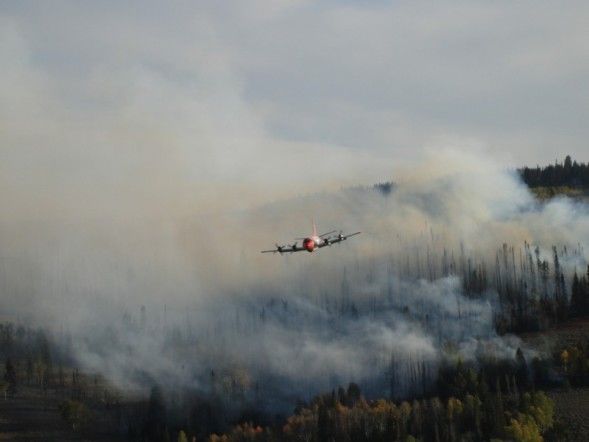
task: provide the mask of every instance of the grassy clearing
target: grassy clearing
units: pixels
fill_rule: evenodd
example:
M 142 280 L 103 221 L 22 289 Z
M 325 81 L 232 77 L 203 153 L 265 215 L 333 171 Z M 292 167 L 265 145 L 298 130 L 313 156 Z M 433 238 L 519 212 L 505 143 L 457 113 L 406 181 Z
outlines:
M 121 410 L 125 405 L 118 399 L 114 390 L 99 377 L 77 374 L 76 385 L 72 384 L 72 376 L 63 376 L 63 383 L 55 379 L 49 386 L 42 386 L 34 380 L 30 381 L 26 379 L 25 361 L 15 361 L 19 383 L 15 394 L 0 395 L 0 441 L 45 441 L 49 440 L 62 441 L 108 441 L 127 440 L 120 437 L 121 429 L 125 424 L 121 419 Z M 69 402 L 79 403 L 85 413 L 85 419 L 72 425 L 72 420 L 64 416 L 63 405 Z M 69 374 L 73 370 L 65 370 Z
M 589 188 L 578 187 L 562 186 L 552 186 L 548 187 L 533 187 L 529 189 L 538 199 L 542 200 L 546 200 L 554 197 L 561 196 L 566 196 L 572 198 L 584 200 L 589 200 Z
M 563 388 L 547 391 L 548 396 L 555 402 L 555 427 L 546 440 L 563 441 L 589 441 L 589 388 Z M 589 339 L 589 319 L 575 319 L 567 322 L 547 331 L 536 333 L 527 333 L 520 336 L 529 346 L 542 352 L 550 352 L 554 349 L 570 347 L 581 341 Z
M 578 388 L 572 389 L 555 390 L 548 392 L 548 396 L 555 402 L 555 420 L 556 424 L 554 430 L 555 436 L 554 440 L 565 441 L 575 441 L 584 442 L 589 440 L 589 388 Z

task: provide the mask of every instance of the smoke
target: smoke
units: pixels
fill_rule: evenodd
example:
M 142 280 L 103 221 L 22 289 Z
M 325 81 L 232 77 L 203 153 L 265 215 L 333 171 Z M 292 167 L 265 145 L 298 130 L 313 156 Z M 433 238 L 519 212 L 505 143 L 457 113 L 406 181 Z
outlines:
M 208 394 L 221 390 L 231 398 L 260 399 L 259 407 L 288 409 L 296 397 L 305 397 L 354 380 L 369 394 L 402 396 L 416 391 L 414 367 L 422 371 L 427 383 L 433 382 L 438 364 L 449 356 L 473 361 L 482 354 L 511 358 L 521 343 L 517 338 L 499 338 L 494 331 L 494 314 L 498 309 L 496 292 L 490 291 L 473 298 L 465 294 L 459 268 L 443 269 L 446 257 L 462 267 L 468 261 L 493 263 L 498 249 L 505 243 L 521 246 L 526 242 L 540 247 L 542 256 L 551 258 L 551 245 L 575 247 L 580 251 L 562 260 L 568 272 L 586 267 L 587 205 L 564 198 L 541 204 L 535 201 L 514 173 L 497 166 L 485 154 L 444 149 L 429 153 L 422 164 L 400 174 L 398 182 L 389 194 L 370 188 L 353 188 L 288 199 L 246 209 L 219 208 L 214 218 L 197 214 L 189 219 L 170 220 L 135 230 L 137 217 L 117 225 L 74 224 L 51 232 L 45 225 L 32 236 L 3 237 L 17 261 L 4 258 L 4 290 L 30 302 L 15 310 L 74 335 L 73 354 L 86 369 L 100 372 L 123 388 L 140 391 L 155 381 L 172 388 L 189 388 Z M 309 232 L 311 215 L 327 230 L 340 227 L 346 231 L 362 230 L 361 236 L 312 254 L 262 255 L 259 251 Z M 37 242 L 34 254 L 22 245 Z
M 250 398 L 256 394 L 283 403 L 354 380 L 375 394 L 388 394 L 387 371 L 395 366 L 397 394 L 408 393 L 411 365 L 424 362 L 424 371 L 431 374 L 442 358 L 451 353 L 472 360 L 483 345 L 500 355 L 513 355 L 519 342 L 496 337 L 492 323 L 498 295 L 490 291 L 473 300 L 465 295 L 461 280 L 442 267 L 445 255 L 464 266 L 469 257 L 478 262 L 493 262 L 497 249 L 505 243 L 519 247 L 525 242 L 539 246 L 543 257 L 550 257 L 552 245 L 579 249 L 563 262 L 569 272 L 587 265 L 589 218 L 587 204 L 562 198 L 540 205 L 512 171 L 508 171 L 481 148 L 454 148 L 454 142 L 438 144 L 408 166 L 399 167 L 389 156 L 322 143 L 286 141 L 273 135 L 265 126 L 262 112 L 244 100 L 244 88 L 215 32 L 203 18 L 199 31 L 210 46 L 188 56 L 181 67 L 153 56 L 151 45 L 130 44 L 129 54 L 141 52 L 146 62 L 137 64 L 124 57 L 93 63 L 85 84 L 71 83 L 35 62 L 37 55 L 18 24 L 5 17 L 0 28 L 0 58 L 8 60 L 0 74 L 0 115 L 1 142 L 0 153 L 0 274 L 3 314 L 17 320 L 51 327 L 58 340 L 73 335 L 72 351 L 85 369 L 100 371 L 119 386 L 140 390 L 153 382 L 205 392 L 221 389 Z M 363 231 L 361 236 L 310 255 L 304 252 L 286 256 L 261 255 L 258 251 L 309 233 L 312 217 L 323 230 Z M 397 183 L 390 194 L 352 186 L 390 179 Z M 198 78 L 182 79 L 197 66 Z

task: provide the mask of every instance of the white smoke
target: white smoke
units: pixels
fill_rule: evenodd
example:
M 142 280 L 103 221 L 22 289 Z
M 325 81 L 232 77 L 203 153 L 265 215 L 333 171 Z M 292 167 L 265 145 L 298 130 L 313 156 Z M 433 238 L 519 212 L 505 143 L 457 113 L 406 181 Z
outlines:
M 464 296 L 460 282 L 439 269 L 444 252 L 490 262 L 503 242 L 519 248 L 525 241 L 541 248 L 543 257 L 551 257 L 551 246 L 579 248 L 581 252 L 564 261 L 569 268 L 586 266 L 589 220 L 587 204 L 561 199 L 538 205 L 513 172 L 507 171 L 482 149 L 458 149 L 442 142 L 408 167 L 398 167 L 393 155 L 318 142 L 285 140 L 268 131 L 263 110 L 247 101 L 243 83 L 221 40 L 205 18 L 195 18 L 199 37 L 208 44 L 175 58 L 176 41 L 146 42 L 119 22 L 113 23 L 113 34 L 130 33 L 123 49 L 116 38 L 108 43 L 119 48 L 83 65 L 84 81 L 58 77 L 49 65 L 37 63 L 36 42 L 17 20 L 3 16 L 0 28 L 0 59 L 7 60 L 0 71 L 0 109 L 0 205 L 0 274 L 3 314 L 15 320 L 69 332 L 74 336 L 74 352 L 84 367 L 105 373 L 120 386 L 142 386 L 156 380 L 208 390 L 210 370 L 247 373 L 252 379 L 275 379 L 285 393 L 309 393 L 352 380 L 368 382 L 396 359 L 437 361 L 447 343 L 455 343 L 468 359 L 482 340 L 496 341 L 505 354 L 513 353 L 514 345 L 493 335 L 493 292 L 473 301 Z M 261 255 L 258 251 L 309 233 L 311 217 L 325 230 L 363 231 L 361 236 L 314 254 L 300 253 L 290 256 Z M 391 178 L 399 184 L 389 196 L 360 189 L 336 190 Z

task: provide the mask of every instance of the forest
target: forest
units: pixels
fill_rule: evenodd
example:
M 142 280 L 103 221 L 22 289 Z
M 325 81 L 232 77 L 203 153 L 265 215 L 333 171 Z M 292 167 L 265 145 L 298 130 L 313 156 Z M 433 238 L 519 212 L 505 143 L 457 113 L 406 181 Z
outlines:
M 581 237 L 567 243 L 543 244 L 499 242 L 485 254 L 467 244 L 443 241 L 432 227 L 416 238 L 394 237 L 396 253 L 388 253 L 386 243 L 372 255 L 350 254 L 332 267 L 301 263 L 280 284 L 284 290 L 256 281 L 242 289 L 247 296 L 235 297 L 195 311 L 175 311 L 169 306 L 142 305 L 118 312 L 116 322 L 93 324 L 76 335 L 67 326 L 52 330 L 40 329 L 26 319 L 0 323 L 0 346 L 4 369 L 0 386 L 7 401 L 31 395 L 53 405 L 67 429 L 82 438 L 100 434 L 111 440 L 154 441 L 417 441 L 445 441 L 502 439 L 524 441 L 555 440 L 562 430 L 554 416 L 554 404 L 545 391 L 589 385 L 589 340 L 538 351 L 516 337 L 521 334 L 545 332 L 589 315 L 589 270 Z M 519 172 L 528 186 L 584 185 L 576 179 L 586 173 L 587 165 L 566 159 L 564 164 L 537 169 L 540 177 L 560 175 L 553 185 L 546 177 L 532 181 L 534 169 L 523 168 Z M 367 197 L 383 206 L 399 190 L 391 181 L 342 191 L 342 200 Z M 320 281 L 310 290 L 297 281 L 301 274 Z
M 95 434 L 97 425 L 116 434 L 123 428 L 127 429 L 124 436 L 127 440 L 164 441 L 170 440 L 245 441 L 405 441 L 428 440 L 436 441 L 483 440 L 503 438 L 517 440 L 541 440 L 542 433 L 551 441 L 551 431 L 555 427 L 553 403 L 542 391 L 565 383 L 576 386 L 589 384 L 589 341 L 555 351 L 549 358 L 527 360 L 520 348 L 511 359 L 485 359 L 467 363 L 459 359 L 447 362 L 438 369 L 436 385 L 432 391 L 399 401 L 384 398 L 368 400 L 363 395 L 360 386 L 354 383 L 315 397 L 308 402 L 299 400 L 291 416 L 266 418 L 250 410 L 240 417 L 237 424 L 231 428 L 222 422 L 224 411 L 220 392 L 205 400 L 182 402 L 189 413 L 182 413 L 170 406 L 170 398 L 165 398 L 163 387 L 153 386 L 148 402 L 133 403 L 96 376 L 92 377 L 80 373 L 73 363 L 49 341 L 42 331 L 1 324 L 0 337 L 5 358 L 4 375 L 0 384 L 6 398 L 14 397 L 23 390 L 36 388 L 45 396 L 56 396 L 60 402 L 59 409 L 64 422 L 81 435 Z M 217 434 L 224 427 L 226 432 Z
M 518 170 L 518 172 L 526 184 L 532 188 L 539 187 L 555 187 L 559 186 L 582 187 L 589 187 L 589 163 L 585 163 L 573 161 L 570 156 L 566 156 L 565 160 L 561 164 L 557 160 L 554 165 L 549 165 L 544 167 L 536 166 L 536 168 L 524 167 Z

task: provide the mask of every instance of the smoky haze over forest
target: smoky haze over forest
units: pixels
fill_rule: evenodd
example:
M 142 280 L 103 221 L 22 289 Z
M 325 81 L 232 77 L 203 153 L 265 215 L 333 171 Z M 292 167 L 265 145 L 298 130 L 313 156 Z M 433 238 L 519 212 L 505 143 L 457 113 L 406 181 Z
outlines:
M 267 396 L 285 402 L 355 380 L 369 392 L 380 392 L 391 384 L 390 366 L 397 365 L 395 387 L 402 394 L 417 365 L 427 379 L 449 348 L 466 359 L 488 350 L 512 356 L 519 342 L 495 335 L 494 316 L 498 296 L 492 287 L 475 298 L 466 296 L 459 274 L 473 262 L 494 266 L 504 243 L 515 248 L 514 259 L 526 243 L 538 248 L 541 259 L 552 260 L 552 247 L 570 250 L 560 261 L 567 274 L 586 268 L 589 227 L 588 205 L 561 197 L 538 204 L 513 170 L 521 163 L 551 162 L 555 146 L 567 146 L 575 158 L 585 152 L 587 107 L 576 86 L 586 78 L 586 27 L 579 14 L 559 6 L 508 11 L 501 6 L 433 7 L 426 18 L 418 7 L 371 4 L 364 9 L 336 3 L 316 8 L 305 2 L 258 3 L 254 8 L 207 5 L 195 10 L 144 8 L 136 15 L 123 5 L 106 8 L 70 3 L 36 9 L 21 1 L 0 8 L 0 132 L 0 276 L 2 314 L 13 320 L 48 327 L 59 344 L 68 345 L 84 368 L 101 372 L 120 387 L 142 389 L 156 382 L 207 392 L 214 388 L 210 373 L 238 380 L 247 393 L 267 387 Z M 363 231 L 359 237 L 315 254 L 261 255 L 259 251 L 310 233 L 312 217 L 321 230 Z M 472 59 L 473 49 L 455 43 L 459 41 L 484 41 L 488 59 Z M 371 188 L 373 183 L 392 180 L 396 183 L 389 195 Z M 383 57 L 366 57 L 368 46 Z M 522 27 L 531 31 L 527 39 L 519 38 Z M 302 34 L 298 24 L 305 22 L 311 30 Z M 340 39 L 361 34 L 363 39 Z
M 295 395 L 307 396 L 349 381 L 358 381 L 368 393 L 381 394 L 389 388 L 388 367 L 394 362 L 398 395 L 406 393 L 412 365 L 417 363 L 430 382 L 449 342 L 463 359 L 473 359 L 482 353 L 511 357 L 521 343 L 515 338 L 497 336 L 493 323 L 498 294 L 491 289 L 475 299 L 467 297 L 459 275 L 467 262 L 493 264 L 504 242 L 521 250 L 526 243 L 538 246 L 542 258 L 551 260 L 553 245 L 575 250 L 560 261 L 567 275 L 587 267 L 588 206 L 565 198 L 538 204 L 514 172 L 494 163 L 488 156 L 450 149 L 430 153 L 418 167 L 400 171 L 390 194 L 369 186 L 351 188 L 276 201 L 244 210 L 218 205 L 216 213 L 161 219 L 136 211 L 130 217 L 103 217 L 5 223 L 2 234 L 2 278 L 5 294 L 4 311 L 49 327 L 59 341 L 71 345 L 77 360 L 89 369 L 101 372 L 118 385 L 140 391 L 154 382 L 210 393 L 209 373 L 240 379 L 246 391 L 265 387 L 266 397 L 290 406 Z M 309 233 L 311 215 L 319 222 L 319 229 L 363 230 L 362 236 L 313 254 L 261 255 L 258 251 Z

